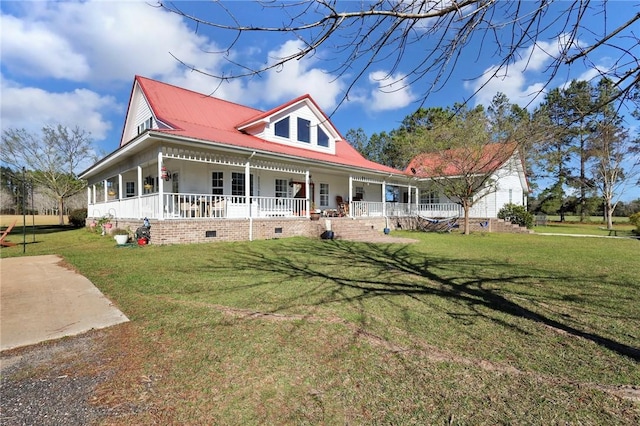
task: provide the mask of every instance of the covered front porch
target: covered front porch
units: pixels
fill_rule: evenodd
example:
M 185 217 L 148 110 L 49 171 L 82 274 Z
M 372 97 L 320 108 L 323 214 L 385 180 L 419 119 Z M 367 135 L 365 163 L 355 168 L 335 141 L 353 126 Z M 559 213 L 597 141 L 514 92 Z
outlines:
M 228 219 L 273 218 L 348 217 L 356 218 L 421 216 L 432 218 L 458 216 L 462 214 L 460 205 L 453 203 L 435 203 L 429 204 L 374 201 L 343 201 L 342 205 L 331 206 L 323 209 L 311 209 L 312 202 L 308 199 L 285 197 L 218 195 L 199 193 L 167 193 L 163 194 L 145 194 L 140 196 L 121 199 L 115 199 L 92 203 L 88 212 L 89 217 L 97 218 L 107 216 L 117 218 L 167 220 L 176 219 Z
M 453 203 L 420 203 L 420 192 L 414 181 L 402 175 L 367 173 L 360 170 L 316 164 L 303 164 L 261 157 L 252 152 L 247 154 L 213 152 L 159 144 L 155 152 L 135 152 L 127 161 L 116 164 L 117 169 L 108 167 L 108 163 L 101 165 L 100 177 L 89 184 L 87 191 L 89 218 L 112 217 L 120 219 L 147 219 L 160 220 L 185 219 L 245 219 L 339 217 L 379 217 L 421 215 L 429 217 L 444 217 L 460 215 L 459 207 Z

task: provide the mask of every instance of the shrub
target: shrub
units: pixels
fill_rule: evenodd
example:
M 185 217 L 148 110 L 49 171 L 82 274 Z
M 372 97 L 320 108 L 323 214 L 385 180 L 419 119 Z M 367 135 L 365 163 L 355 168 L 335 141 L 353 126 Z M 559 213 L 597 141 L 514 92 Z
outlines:
M 69 224 L 75 227 L 83 227 L 86 225 L 87 211 L 85 207 L 80 209 L 76 209 L 71 211 L 68 216 L 68 220 Z
M 635 234 L 640 235 L 640 212 L 637 212 L 629 216 L 629 222 L 633 225 L 637 227 L 634 231 Z
M 534 216 L 529 212 L 528 212 L 524 206 L 512 204 L 506 204 L 498 213 L 498 218 L 510 221 L 511 223 L 530 228 L 533 226 Z

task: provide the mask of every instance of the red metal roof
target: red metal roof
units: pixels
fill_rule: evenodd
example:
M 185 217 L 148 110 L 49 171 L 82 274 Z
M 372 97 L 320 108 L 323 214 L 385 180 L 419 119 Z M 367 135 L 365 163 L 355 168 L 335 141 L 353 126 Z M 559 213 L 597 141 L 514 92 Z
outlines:
M 202 141 L 222 144 L 240 148 L 257 150 L 289 156 L 366 169 L 379 172 L 401 174 L 404 172 L 367 160 L 345 140 L 337 140 L 335 154 L 324 153 L 268 141 L 239 131 L 237 127 L 259 120 L 307 97 L 313 102 L 309 95 L 305 95 L 267 112 L 262 111 L 143 77 L 135 77 L 157 119 L 169 125 L 173 129 L 154 129 L 155 132 L 160 132 Z
M 420 154 L 415 157 L 411 161 L 405 170 L 405 173 L 425 178 L 433 177 L 446 176 L 452 177 L 471 174 L 484 174 L 493 172 L 505 163 L 514 153 L 517 147 L 516 143 L 511 142 L 507 143 L 494 143 L 485 145 L 479 150 L 472 148 L 467 149 L 463 148 L 451 149 L 439 152 L 427 153 Z

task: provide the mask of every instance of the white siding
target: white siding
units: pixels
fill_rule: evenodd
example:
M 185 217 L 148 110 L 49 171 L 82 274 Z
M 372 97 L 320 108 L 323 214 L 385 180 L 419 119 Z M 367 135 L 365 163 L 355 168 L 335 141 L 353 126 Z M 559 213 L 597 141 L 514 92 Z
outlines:
M 321 120 L 325 117 L 318 117 L 306 103 L 302 102 L 269 117 L 269 122 L 260 130 L 249 132 L 252 134 L 263 139 L 291 146 L 327 153 L 335 154 L 335 140 L 329 128 Z M 310 143 L 297 141 L 298 128 L 297 130 L 297 118 L 302 118 L 310 122 Z M 289 115 L 289 139 L 275 136 L 275 124 Z M 329 147 L 318 146 L 317 141 L 317 128 L 319 125 L 329 138 Z

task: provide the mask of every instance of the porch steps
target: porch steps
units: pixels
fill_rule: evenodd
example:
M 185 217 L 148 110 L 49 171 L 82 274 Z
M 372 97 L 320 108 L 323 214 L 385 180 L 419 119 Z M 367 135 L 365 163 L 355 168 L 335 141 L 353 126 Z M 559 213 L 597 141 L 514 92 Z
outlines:
M 519 225 L 508 222 L 503 219 L 493 219 L 491 224 L 492 228 L 492 232 L 512 233 L 529 234 L 535 233 L 534 231 L 527 228 L 519 226 Z
M 334 233 L 334 239 L 349 240 L 367 240 L 373 237 L 380 237 L 383 233 L 368 221 L 356 220 L 349 218 L 331 218 L 331 229 Z

